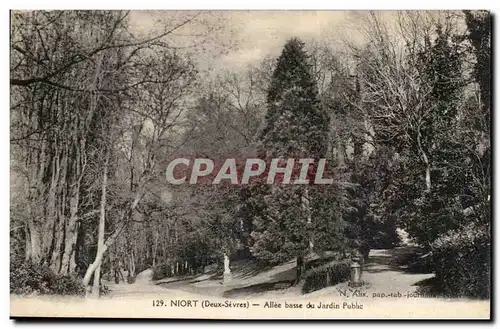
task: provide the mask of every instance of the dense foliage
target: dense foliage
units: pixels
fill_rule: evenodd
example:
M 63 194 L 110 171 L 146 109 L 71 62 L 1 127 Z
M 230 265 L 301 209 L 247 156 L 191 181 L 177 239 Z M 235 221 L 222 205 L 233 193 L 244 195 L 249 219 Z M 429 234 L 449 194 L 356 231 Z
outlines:
M 472 223 L 460 229 L 451 231 L 440 237 L 433 243 L 432 247 L 436 277 L 439 287 L 441 287 L 445 295 L 451 297 L 461 297 L 465 296 L 483 298 L 490 298 L 491 268 L 491 259 L 490 226 Z
M 304 284 L 302 288 L 302 293 L 309 293 L 326 287 L 335 285 L 339 283 L 344 282 L 348 280 L 350 276 L 350 262 L 346 260 L 344 261 L 333 261 L 325 264 L 318 267 L 313 268 L 306 272 L 304 278 Z
M 29 261 L 26 262 L 22 260 L 11 260 L 10 285 L 10 292 L 16 294 L 29 295 L 33 294 L 38 295 L 48 294 L 65 295 L 84 295 L 85 289 L 80 280 L 74 275 L 55 274 L 48 266 L 40 266 Z
M 330 250 L 347 250 L 348 244 L 343 235 L 345 227 L 343 215 L 346 201 L 342 181 L 337 180 L 332 186 L 313 185 L 314 175 L 308 177 L 310 183 L 305 185 L 285 185 L 276 180 L 274 186 L 251 186 L 249 201 L 257 211 L 252 214 L 253 231 L 251 235 L 253 239 L 251 250 L 253 255 L 262 262 L 276 264 L 297 257 L 297 282 L 301 279 L 304 256 L 309 253 Z M 326 158 L 328 146 L 330 120 L 327 110 L 320 101 L 317 83 L 314 78 L 309 57 L 305 50 L 305 44 L 294 37 L 286 43 L 274 69 L 267 93 L 267 111 L 260 141 L 261 150 L 265 157 L 270 158 L 295 159 L 304 158 L 317 159 Z M 340 178 L 330 167 L 325 171 L 328 177 Z

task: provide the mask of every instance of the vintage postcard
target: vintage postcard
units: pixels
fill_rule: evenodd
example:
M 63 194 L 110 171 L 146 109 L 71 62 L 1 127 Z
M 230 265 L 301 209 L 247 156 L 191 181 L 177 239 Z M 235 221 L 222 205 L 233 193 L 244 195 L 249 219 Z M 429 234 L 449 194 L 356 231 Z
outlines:
M 258 319 L 490 319 L 492 251 L 491 246 L 491 13 L 485 11 L 270 11 L 11 10 L 10 15 L 10 312 L 11 318 L 38 317 L 65 318 Z

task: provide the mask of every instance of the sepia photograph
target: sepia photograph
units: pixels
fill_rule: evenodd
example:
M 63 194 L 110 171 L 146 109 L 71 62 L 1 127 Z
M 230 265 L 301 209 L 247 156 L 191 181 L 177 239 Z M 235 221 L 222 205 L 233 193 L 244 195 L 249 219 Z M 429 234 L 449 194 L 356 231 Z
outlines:
M 492 291 L 492 13 L 486 10 L 10 10 L 10 116 L 9 201 L 10 319 L 40 318 L 277 320 L 444 319 L 490 320 Z

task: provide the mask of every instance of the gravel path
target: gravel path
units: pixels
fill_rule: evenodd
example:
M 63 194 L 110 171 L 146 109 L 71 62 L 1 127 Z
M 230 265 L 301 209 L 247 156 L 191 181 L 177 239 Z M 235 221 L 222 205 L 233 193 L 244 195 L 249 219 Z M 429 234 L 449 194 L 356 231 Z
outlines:
M 171 282 L 159 281 L 158 287 L 206 296 L 233 298 L 285 298 L 302 296 L 301 286 L 291 286 L 290 284 L 295 278 L 294 261 L 260 272 L 252 276 L 236 273 L 230 282 L 223 285 L 220 279 L 210 279 L 206 276 Z M 363 272 L 363 280 L 365 284 L 361 289 L 371 296 L 375 293 L 413 293 L 418 289 L 417 282 L 434 277 L 434 274 L 422 274 L 408 273 L 403 266 L 394 265 L 396 257 L 413 252 L 407 248 L 396 248 L 388 250 L 376 249 L 371 251 Z M 346 281 L 335 286 L 325 288 L 303 296 L 339 296 L 339 290 L 345 290 L 349 288 Z

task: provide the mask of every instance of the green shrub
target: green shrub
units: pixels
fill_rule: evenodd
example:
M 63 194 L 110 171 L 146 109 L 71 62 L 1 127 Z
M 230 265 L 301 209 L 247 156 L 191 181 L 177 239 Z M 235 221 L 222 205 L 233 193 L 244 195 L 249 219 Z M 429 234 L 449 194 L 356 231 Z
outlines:
M 61 275 L 55 274 L 48 266 L 34 264 L 30 261 L 26 261 L 18 259 L 11 262 L 10 271 L 10 293 L 17 294 L 48 294 L 71 295 L 84 295 L 85 291 L 80 279 L 72 275 Z
M 490 229 L 489 225 L 479 225 L 472 223 L 458 230 L 451 231 L 437 239 L 433 244 L 433 256 L 437 281 L 446 296 L 464 297 L 489 298 L 490 294 L 490 273 L 491 269 L 490 260 Z
M 301 291 L 304 293 L 308 293 L 314 291 L 343 282 L 348 280 L 350 275 L 350 262 L 347 260 L 343 260 L 341 261 L 334 261 L 311 269 L 306 272 L 305 277 L 305 281 Z

